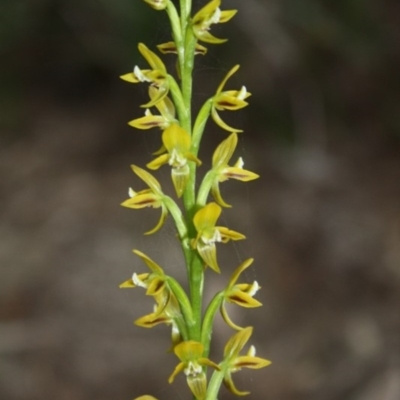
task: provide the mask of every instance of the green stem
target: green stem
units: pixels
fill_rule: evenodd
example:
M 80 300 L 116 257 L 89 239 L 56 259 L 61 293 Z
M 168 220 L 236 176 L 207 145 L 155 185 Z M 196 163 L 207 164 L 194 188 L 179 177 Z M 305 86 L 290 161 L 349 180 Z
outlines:
M 215 171 L 212 169 L 207 172 L 207 173 L 203 179 L 203 180 L 198 191 L 198 194 L 196 202 L 196 207 L 199 208 L 204 207 L 206 203 L 211 188 L 216 176 Z
M 204 262 L 197 253 L 193 253 L 193 257 L 190 269 L 190 287 L 191 301 L 193 316 L 195 323 L 193 340 L 200 341 L 201 337 L 202 306 L 203 289 L 204 279 L 204 275 L 203 266 Z
M 223 370 L 219 371 L 214 371 L 209 383 L 206 395 L 206 400 L 217 400 L 217 398 L 224 376 L 225 372 L 226 371 Z
M 178 232 L 182 247 L 186 264 L 188 270 L 189 268 L 192 257 L 192 249 L 190 245 L 187 225 L 180 209 L 173 199 L 168 196 L 163 196 L 163 202 L 166 207 L 173 218 Z
M 207 122 L 210 114 L 213 103 L 213 98 L 206 101 L 200 110 L 196 119 L 193 130 L 192 138 L 191 151 L 197 156 L 199 149 L 201 139 Z
M 179 63 L 181 69 L 183 67 L 184 57 L 184 53 L 183 32 L 185 32 L 185 27 L 182 26 L 176 9 L 172 1 L 169 1 L 166 10 L 170 20 L 172 29 L 173 36 L 175 43 L 177 47 Z
M 187 328 L 189 332 L 190 336 L 192 336 L 193 330 L 195 323 L 193 316 L 192 308 L 189 300 L 185 292 L 178 282 L 172 277 L 168 276 L 167 280 L 169 287 L 177 299 L 179 303 L 185 322 Z
M 182 127 L 185 129 L 182 123 L 182 121 L 186 121 L 189 117 L 190 113 L 184 100 L 183 95 L 179 86 L 175 80 L 171 75 L 167 75 L 167 78 L 170 89 L 175 106 L 177 111 L 178 117 L 180 121 Z
M 213 324 L 215 316 L 217 312 L 221 305 L 224 298 L 224 292 L 218 292 L 214 297 L 208 306 L 203 321 L 201 333 L 201 341 L 204 346 L 204 357 L 208 357 L 209 352 L 212 333 Z

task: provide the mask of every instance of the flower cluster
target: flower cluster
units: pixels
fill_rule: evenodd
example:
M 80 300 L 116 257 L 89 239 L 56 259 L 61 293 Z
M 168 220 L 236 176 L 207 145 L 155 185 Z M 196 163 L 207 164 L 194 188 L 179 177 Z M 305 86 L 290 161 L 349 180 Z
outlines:
M 188 278 L 189 295 L 180 283 L 168 274 L 168 268 L 163 268 L 140 250 L 132 250 L 150 271 L 142 273 L 134 272 L 131 278 L 121 283 L 120 288 L 131 288 L 142 287 L 154 302 L 152 310 L 134 321 L 136 325 L 145 328 L 151 328 L 163 324 L 171 327 L 172 351 L 180 361 L 168 380 L 171 384 L 181 372 L 185 375 L 188 387 L 196 400 L 216 400 L 222 383 L 235 395 L 241 396 L 248 393 L 237 389 L 232 380 L 232 374 L 243 368 L 259 369 L 268 366 L 271 361 L 255 356 L 255 349 L 252 345 L 245 355 L 240 354 L 251 336 L 253 328 L 239 326 L 229 318 L 226 304 L 234 304 L 247 308 L 260 307 L 262 303 L 254 298 L 260 287 L 256 281 L 249 283 L 238 283 L 240 276 L 254 261 L 250 257 L 234 270 L 227 285 L 215 295 L 203 315 L 203 283 L 207 267 L 217 273 L 224 271 L 217 257 L 217 244 L 246 239 L 244 234 L 217 223 L 224 208 L 232 207 L 221 196 L 220 184 L 230 179 L 246 182 L 259 178 L 256 173 L 243 168 L 244 162 L 240 156 L 234 164 L 230 162 L 236 150 L 240 129 L 233 128 L 220 117 L 224 110 L 236 111 L 248 106 L 247 99 L 251 95 L 244 86 L 238 89 L 226 89 L 229 79 L 239 70 L 239 65 L 234 66 L 222 80 L 214 95 L 207 99 L 192 124 L 192 85 L 194 57 L 198 54 L 205 55 L 208 50 L 199 42 L 218 44 L 227 41 L 214 36 L 211 32 L 213 25 L 229 22 L 235 15 L 237 10 L 220 10 L 221 0 L 211 0 L 192 16 L 192 0 L 180 0 L 179 13 L 172 0 L 143 0 L 153 9 L 165 12 L 169 18 L 172 30 L 172 40 L 156 46 L 162 54 L 172 53 L 177 55 L 177 73 L 175 78 L 169 71 L 159 56 L 141 42 L 137 48 L 149 67 L 135 66 L 132 71 L 121 76 L 124 81 L 131 83 L 144 83 L 148 85 L 148 99 L 142 106 L 146 112 L 127 123 L 133 128 L 146 131 L 155 129 L 160 135 L 161 147 L 153 154 L 154 158 L 148 161 L 145 169 L 132 165 L 132 171 L 147 186 L 139 191 L 129 188 L 129 198 L 122 202 L 121 206 L 132 209 L 156 208 L 161 210 L 161 215 L 156 225 L 144 234 L 154 234 L 162 228 L 167 218 L 172 218 L 177 230 Z M 197 168 L 203 165 L 199 155 L 201 139 L 210 116 L 223 131 L 229 132 L 214 151 L 211 164 L 200 185 L 196 185 Z M 236 331 L 227 342 L 220 362 L 212 361 L 209 356 L 214 317 L 219 311 L 228 326 Z M 174 194 L 169 195 L 149 170 L 155 171 L 164 166 L 170 168 Z M 157 400 L 149 395 L 143 395 L 135 400 Z M 206 369 L 212 372 L 210 380 Z

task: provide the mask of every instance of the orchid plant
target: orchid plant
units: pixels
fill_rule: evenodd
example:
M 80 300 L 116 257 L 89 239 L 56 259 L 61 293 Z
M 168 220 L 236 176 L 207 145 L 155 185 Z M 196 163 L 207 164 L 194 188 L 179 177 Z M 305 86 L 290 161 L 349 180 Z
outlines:
M 231 207 L 222 197 L 219 184 L 231 178 L 246 182 L 258 178 L 257 174 L 243 168 L 244 162 L 240 157 L 235 164 L 229 165 L 237 145 L 239 129 L 229 126 L 219 115 L 225 110 L 238 110 L 248 105 L 247 98 L 251 95 L 244 86 L 237 90 L 226 90 L 229 78 L 238 71 L 239 65 L 234 66 L 226 75 L 212 97 L 205 101 L 196 117 L 192 119 L 192 82 L 195 55 L 205 55 L 208 49 L 198 42 L 217 44 L 227 41 L 211 34 L 212 25 L 227 22 L 236 14 L 236 10 L 220 10 L 221 0 L 212 0 L 192 16 L 192 0 L 180 0 L 179 12 L 172 0 L 143 0 L 153 9 L 166 12 L 172 28 L 172 41 L 158 45 L 158 51 L 162 53 L 173 53 L 177 55 L 177 64 L 176 78 L 169 72 L 159 56 L 142 43 L 137 46 L 139 51 L 148 64 L 148 68 L 134 67 L 133 71 L 121 76 L 122 80 L 132 83 L 148 83 L 149 100 L 141 106 L 145 109 L 144 116 L 129 122 L 129 126 L 144 130 L 157 128 L 161 129 L 161 148 L 154 153 L 155 158 L 147 163 L 147 169 L 154 171 L 168 164 L 175 191 L 173 195 L 166 194 L 153 174 L 135 164 L 131 166 L 135 175 L 146 184 L 147 188 L 137 191 L 129 188 L 129 198 L 123 202 L 122 206 L 133 209 L 148 207 L 161 208 L 161 216 L 157 225 L 144 234 L 153 234 L 161 229 L 168 216 L 174 219 L 188 277 L 189 294 L 185 291 L 177 280 L 147 255 L 138 250 L 132 250 L 150 270 L 144 273 L 133 273 L 132 277 L 121 284 L 121 288 L 143 287 L 154 300 L 154 308 L 152 312 L 137 319 L 135 324 L 148 329 L 163 323 L 172 327 L 172 350 L 180 361 L 167 381 L 171 384 L 180 372 L 184 373 L 189 388 L 195 400 L 216 400 L 222 384 L 235 395 L 241 396 L 250 393 L 236 388 L 231 375 L 243 368 L 259 369 L 269 365 L 270 361 L 256 356 L 254 345 L 243 356 L 242 351 L 252 335 L 253 327 L 242 327 L 234 323 L 228 315 L 225 305 L 231 303 L 247 308 L 258 307 L 262 304 L 254 298 L 260 287 L 256 281 L 249 283 L 237 283 L 243 271 L 252 264 L 253 259 L 249 258 L 234 271 L 226 287 L 217 293 L 208 305 L 203 304 L 203 283 L 205 273 L 221 273 L 217 255 L 217 244 L 246 239 L 244 235 L 226 227 L 217 225 L 222 209 Z M 212 164 L 199 186 L 196 185 L 196 170 L 202 163 L 198 156 L 203 132 L 210 116 L 218 126 L 230 134 L 214 150 Z M 226 344 L 221 362 L 212 361 L 209 354 L 214 318 L 219 311 L 224 320 L 235 332 Z M 151 395 L 143 395 L 135 400 L 155 400 Z

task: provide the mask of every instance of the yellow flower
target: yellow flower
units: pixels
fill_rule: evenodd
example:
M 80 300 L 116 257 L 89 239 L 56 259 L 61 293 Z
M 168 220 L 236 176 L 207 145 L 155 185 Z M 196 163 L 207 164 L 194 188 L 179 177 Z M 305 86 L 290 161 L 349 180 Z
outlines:
M 215 177 L 211 189 L 211 193 L 218 204 L 224 207 L 232 207 L 222 199 L 219 188 L 219 183 L 230 179 L 234 179 L 247 182 L 258 178 L 260 176 L 243 168 L 244 163 L 241 157 L 236 162 L 232 168 L 228 164 L 234 152 L 237 145 L 237 133 L 233 133 L 219 145 L 213 154 L 212 163 L 212 168 L 215 174 Z
M 245 236 L 235 231 L 229 229 L 225 227 L 215 226 L 218 219 L 221 213 L 221 208 L 218 204 L 211 202 L 197 212 L 194 217 L 193 222 L 197 232 L 197 237 L 193 241 L 192 246 L 197 249 L 203 261 L 215 271 L 219 273 L 220 269 L 217 262 L 215 242 L 221 242 L 225 243 L 231 240 L 238 240 L 245 239 Z
M 131 121 L 128 124 L 133 127 L 138 129 L 145 130 L 157 127 L 163 130 L 170 126 L 172 123 L 176 123 L 177 121 L 175 117 L 175 108 L 173 102 L 166 96 L 161 100 L 156 103 L 155 106 L 160 113 L 160 115 L 153 115 L 148 107 L 146 110 L 144 117 L 138 118 Z M 153 86 L 149 86 L 149 96 L 152 101 L 158 97 L 159 90 Z
M 155 227 L 149 231 L 145 233 L 146 235 L 154 233 L 160 229 L 166 220 L 168 212 L 166 207 L 163 202 L 163 198 L 164 194 L 161 190 L 161 186 L 157 180 L 151 174 L 137 166 L 131 165 L 133 172 L 141 178 L 150 188 L 137 192 L 130 188 L 129 193 L 130 198 L 124 201 L 121 205 L 128 208 L 139 209 L 146 207 L 161 208 L 161 216 L 159 221 Z
M 148 4 L 154 9 L 158 10 L 162 10 L 166 8 L 169 1 L 170 0 L 143 0 Z
M 267 366 L 272 363 L 268 360 L 255 356 L 255 347 L 251 346 L 249 350 L 245 356 L 239 356 L 240 352 L 248 341 L 252 333 L 253 327 L 247 327 L 232 336 L 227 343 L 224 350 L 224 360 L 221 367 L 224 371 L 224 379 L 223 381 L 226 387 L 234 394 L 238 396 L 248 395 L 251 392 L 240 392 L 235 386 L 232 380 L 231 374 L 238 371 L 242 368 L 259 369 Z
M 146 273 L 140 274 L 134 273 L 131 279 L 123 282 L 120 286 L 120 288 L 129 288 L 142 287 L 146 289 L 146 295 L 155 296 L 161 295 L 163 291 L 167 290 L 165 282 L 166 276 L 162 268 L 150 258 L 145 254 L 137 250 L 133 250 L 133 253 L 140 257 L 142 260 L 148 267 L 151 271 L 150 273 Z
M 236 14 L 237 10 L 231 10 L 221 11 L 219 7 L 221 3 L 221 0 L 212 0 L 196 13 L 192 20 L 192 25 L 194 34 L 199 40 L 210 43 L 216 44 L 223 43 L 227 41 L 227 39 L 221 39 L 217 38 L 209 33 L 210 28 L 212 24 L 223 23 L 227 22 Z
M 212 117 L 217 124 L 222 128 L 230 132 L 241 132 L 243 131 L 231 127 L 224 122 L 220 117 L 217 110 L 221 111 L 226 110 L 237 110 L 243 108 L 249 104 L 244 100 L 249 97 L 252 93 L 247 92 L 245 85 L 240 90 L 236 90 L 222 91 L 228 79 L 238 70 L 240 66 L 236 65 L 229 71 L 219 86 L 215 95 L 213 98 L 213 103 L 211 113 Z
M 224 299 L 221 305 L 220 311 L 223 318 L 228 325 L 234 329 L 241 330 L 242 328 L 232 322 L 228 315 L 224 304 L 227 302 L 233 303 L 246 308 L 253 308 L 263 306 L 260 302 L 254 299 L 253 297 L 260 288 L 256 280 L 251 284 L 236 284 L 237 281 L 241 273 L 251 265 L 254 259 L 250 258 L 243 262 L 234 272 L 231 277 L 227 287 L 224 291 Z
M 141 106 L 147 108 L 154 106 L 168 94 L 169 88 L 167 77 L 167 71 L 165 66 L 161 59 L 145 45 L 143 43 L 139 43 L 138 48 L 140 52 L 150 65 L 151 69 L 142 70 L 137 66 L 135 66 L 133 72 L 120 76 L 120 78 L 130 83 L 149 82 L 158 90 L 155 97 L 151 99 L 151 101 Z
M 171 174 L 175 189 L 178 197 L 181 197 L 184 191 L 190 173 L 188 161 L 192 161 L 199 165 L 202 163 L 195 155 L 190 152 L 191 142 L 191 137 L 185 130 L 176 124 L 172 124 L 163 132 L 162 139 L 163 143 L 167 152 L 146 165 L 150 169 L 155 170 L 167 163 L 172 166 Z
M 181 315 L 179 304 L 166 282 L 167 277 L 161 267 L 145 254 L 137 250 L 132 251 L 141 258 L 151 271 L 150 273 L 143 273 L 141 274 L 133 273 L 132 278 L 125 281 L 118 287 L 123 288 L 129 288 L 142 287 L 146 289 L 146 295 L 153 296 L 156 303 L 153 312 L 137 319 L 135 322 L 136 325 L 146 328 L 151 328 L 159 324 L 164 323 L 168 325 L 172 325 L 172 340 L 174 344 L 180 343 L 180 333 L 174 319 Z
M 177 366 L 174 371 L 168 379 L 169 383 L 173 382 L 177 374 L 183 371 L 187 378 L 188 385 L 197 400 L 205 400 L 205 398 L 207 387 L 207 379 L 202 367 L 208 366 L 220 370 L 219 366 L 207 358 L 202 357 L 204 351 L 204 347 L 202 343 L 194 341 L 185 341 L 177 345 L 174 349 L 175 354 L 181 361 Z

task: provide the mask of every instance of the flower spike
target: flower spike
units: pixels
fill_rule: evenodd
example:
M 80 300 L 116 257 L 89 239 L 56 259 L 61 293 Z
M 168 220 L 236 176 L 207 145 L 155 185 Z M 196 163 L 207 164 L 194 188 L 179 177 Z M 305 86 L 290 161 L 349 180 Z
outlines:
M 150 169 L 155 170 L 168 163 L 172 166 L 171 174 L 175 189 L 178 197 L 181 197 L 184 191 L 190 173 L 188 161 L 192 161 L 199 165 L 202 163 L 195 155 L 190 152 L 191 142 L 191 137 L 185 130 L 176 124 L 172 124 L 163 132 L 162 139 L 167 153 L 161 155 L 146 165 Z
M 214 44 L 218 44 L 223 43 L 227 41 L 227 39 L 220 39 L 216 37 L 209 33 L 210 28 L 212 24 L 223 23 L 228 22 L 237 12 L 237 10 L 231 10 L 221 11 L 219 7 L 221 3 L 221 0 L 212 0 L 196 13 L 192 20 L 193 31 L 198 40 Z
M 262 303 L 255 299 L 253 297 L 260 288 L 256 280 L 251 284 L 236 284 L 237 281 L 241 273 L 251 265 L 254 260 L 251 258 L 243 262 L 234 272 L 231 277 L 227 287 L 224 291 L 224 300 L 223 300 L 220 308 L 221 314 L 225 322 L 232 328 L 238 330 L 244 329 L 233 323 L 227 313 L 225 306 L 225 302 L 233 303 L 246 308 L 253 308 L 262 306 Z
M 249 104 L 245 100 L 252 94 L 247 91 L 244 85 L 239 91 L 235 90 L 223 91 L 224 86 L 230 77 L 238 70 L 240 66 L 236 65 L 228 72 L 219 86 L 215 95 L 212 99 L 213 99 L 213 103 L 211 111 L 212 118 L 213 118 L 215 123 L 221 127 L 221 128 L 230 132 L 243 132 L 235 128 L 231 127 L 224 122 L 219 115 L 217 111 L 230 110 L 237 110 L 245 107 Z
M 151 174 L 137 166 L 131 165 L 133 172 L 143 180 L 150 188 L 137 192 L 130 188 L 129 193 L 130 198 L 124 201 L 121 205 L 128 208 L 139 209 L 147 207 L 161 208 L 161 216 L 159 221 L 155 227 L 149 231 L 146 232 L 145 235 L 153 234 L 161 228 L 165 222 L 168 212 L 166 207 L 163 202 L 164 193 L 161 190 L 161 186 L 157 180 Z
M 213 202 L 208 204 L 197 212 L 194 217 L 193 222 L 197 232 L 197 236 L 192 243 L 193 248 L 197 248 L 199 254 L 207 266 L 210 266 L 215 272 L 220 273 L 220 268 L 219 268 L 216 256 L 216 247 L 215 243 L 218 242 L 226 243 L 230 240 L 238 240 L 245 239 L 245 236 L 237 232 L 224 227 L 215 226 L 218 219 L 221 213 L 221 207 Z

